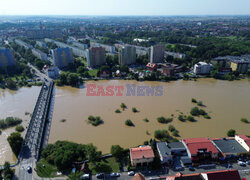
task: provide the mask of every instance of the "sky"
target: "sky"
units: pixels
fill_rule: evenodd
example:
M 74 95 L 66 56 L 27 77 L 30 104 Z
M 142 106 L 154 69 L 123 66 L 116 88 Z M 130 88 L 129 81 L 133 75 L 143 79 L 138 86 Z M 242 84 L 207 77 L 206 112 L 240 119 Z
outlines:
M 250 15 L 250 0 L 0 0 L 0 15 Z

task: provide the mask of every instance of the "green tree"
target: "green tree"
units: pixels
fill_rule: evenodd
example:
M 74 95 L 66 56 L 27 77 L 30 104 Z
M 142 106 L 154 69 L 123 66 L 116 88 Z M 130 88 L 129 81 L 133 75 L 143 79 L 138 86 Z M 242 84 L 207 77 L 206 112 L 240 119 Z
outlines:
M 2 171 L 2 173 L 1 173 L 4 180 L 11 180 L 14 174 L 14 169 L 13 171 L 10 167 L 10 163 L 9 162 L 5 162 L 4 165 L 4 169 Z M 1 175 L 0 177 L 1 179 Z
M 233 129 L 229 129 L 231 130 L 228 130 L 227 135 L 229 137 L 234 137 L 236 133 L 237 132 Z
M 114 157 L 115 157 L 117 161 L 121 159 L 119 158 L 122 158 L 124 153 L 124 149 L 119 145 L 112 145 L 111 147 L 111 151 L 110 152 L 113 156 Z
M 85 151 L 86 157 L 90 162 L 94 162 L 98 160 L 99 160 L 99 159 L 101 156 L 101 151 L 97 151 L 97 147 L 92 144 L 87 144 L 85 147 Z
M 12 132 L 8 138 L 7 137 L 7 141 L 8 141 L 13 152 L 16 156 L 17 158 L 19 154 L 19 152 L 20 152 L 23 140 L 23 138 L 22 138 L 20 133 L 18 132 L 14 132 L 13 133 Z

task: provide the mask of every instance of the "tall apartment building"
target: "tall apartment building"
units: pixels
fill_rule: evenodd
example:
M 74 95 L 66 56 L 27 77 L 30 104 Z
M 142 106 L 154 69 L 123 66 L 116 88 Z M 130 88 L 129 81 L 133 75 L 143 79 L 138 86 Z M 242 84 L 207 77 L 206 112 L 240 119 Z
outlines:
M 47 55 L 47 54 L 37 49 L 32 49 L 32 54 L 36 57 L 42 60 L 46 60 L 44 61 L 48 60 Z
M 13 53 L 10 49 L 4 48 L 0 48 L 0 67 L 12 66 L 15 65 L 15 61 Z
M 212 69 L 213 69 L 213 65 L 205 62 L 200 62 L 194 65 L 194 73 L 197 74 L 209 74 Z
M 73 62 L 73 57 L 72 50 L 69 48 L 57 48 L 53 50 L 52 49 L 52 53 L 53 61 L 54 65 L 58 67 L 59 68 L 63 68 L 69 65 L 69 63 Z
M 100 47 L 93 47 L 88 50 L 87 61 L 89 67 L 94 67 L 103 65 L 105 62 L 105 52 L 104 48 Z
M 250 63 L 247 61 L 241 60 L 239 61 L 232 61 L 231 63 L 231 67 L 233 71 L 238 71 L 240 73 L 244 73 L 242 74 L 247 73 L 248 69 Z
M 17 39 L 15 41 L 16 45 L 17 44 L 24 47 L 27 51 L 27 49 L 32 49 L 33 47 L 33 46 L 21 40 Z
M 151 46 L 150 51 L 150 62 L 153 63 L 162 63 L 164 60 L 165 47 L 164 44 L 157 44 L 159 45 Z
M 119 54 L 119 64 L 124 65 L 128 65 L 136 63 L 136 47 L 127 45 L 128 46 L 124 46 L 120 49 Z

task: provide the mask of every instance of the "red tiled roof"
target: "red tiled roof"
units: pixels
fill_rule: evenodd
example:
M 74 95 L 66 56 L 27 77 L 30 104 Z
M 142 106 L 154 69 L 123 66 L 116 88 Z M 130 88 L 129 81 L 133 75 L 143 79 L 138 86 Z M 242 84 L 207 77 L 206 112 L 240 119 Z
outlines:
M 196 155 L 197 154 L 199 149 L 205 149 L 209 152 L 215 153 L 219 153 L 219 152 L 210 140 L 206 138 L 188 138 L 190 139 L 185 139 L 183 140 L 187 146 L 189 150 L 192 155 Z
M 136 173 L 134 177 L 133 176 L 132 180 L 146 180 L 144 176 L 140 173 Z
M 225 170 L 221 171 L 217 171 L 213 172 L 201 173 L 203 174 L 207 174 L 208 180 L 224 180 L 222 179 L 229 180 L 241 180 L 240 176 L 238 172 L 238 170 Z
M 132 148 L 130 149 L 131 159 L 137 159 L 150 158 L 154 158 L 154 154 L 153 149 L 149 146 L 144 146 L 146 147 Z
M 189 174 L 183 174 L 179 172 L 180 173 L 178 173 L 174 176 L 169 176 L 165 179 L 168 180 L 203 180 L 203 179 L 200 174 L 201 173 Z
M 248 146 L 250 149 L 250 139 L 246 139 L 248 140 L 245 140 L 245 142 Z
M 158 67 L 157 66 L 156 64 L 152 63 L 149 62 L 147 65 L 147 67 L 154 68 Z

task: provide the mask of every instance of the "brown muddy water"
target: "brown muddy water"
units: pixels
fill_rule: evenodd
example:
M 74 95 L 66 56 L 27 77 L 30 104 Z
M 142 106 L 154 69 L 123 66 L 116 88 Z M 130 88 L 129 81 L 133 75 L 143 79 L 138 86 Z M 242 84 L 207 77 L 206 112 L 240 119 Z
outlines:
M 168 83 L 162 82 L 143 82 L 118 80 L 104 81 L 89 81 L 84 84 L 94 84 L 106 87 L 109 85 L 114 86 L 124 86 L 123 96 L 114 96 L 110 97 L 96 96 L 86 96 L 87 91 L 87 87 L 79 89 L 68 87 L 57 87 L 54 107 L 53 120 L 51 128 L 49 143 L 53 143 L 58 140 L 68 140 L 80 143 L 92 143 L 105 153 L 109 153 L 111 145 L 118 144 L 125 148 L 136 146 L 141 144 L 146 140 L 152 138 L 156 129 L 168 129 L 168 125 L 159 124 L 156 119 L 160 116 L 170 117 L 174 114 L 174 120 L 170 124 L 174 125 L 179 132 L 182 138 L 195 137 L 221 137 L 225 136 L 228 129 L 233 128 L 239 133 L 250 135 L 250 124 L 244 124 L 239 120 L 244 117 L 250 120 L 250 82 L 247 80 L 235 81 L 231 82 L 227 81 L 220 81 L 212 79 L 201 79 L 197 81 L 177 81 Z M 1 90 L 0 99 L 0 119 L 9 116 L 15 116 L 28 119 L 30 118 L 24 115 L 25 111 L 32 112 L 40 89 L 39 87 L 34 87 L 30 88 L 23 88 L 16 92 L 5 90 Z M 202 108 L 206 110 L 212 119 L 205 119 L 201 117 L 196 118 L 197 122 L 180 122 L 177 118 L 180 112 L 188 116 L 191 108 L 196 105 L 190 102 L 192 98 L 202 101 L 206 107 Z M 163 86 L 163 96 L 126 96 L 126 84 L 134 84 L 138 86 Z M 5 133 L 11 133 L 13 129 L 5 130 L 0 137 L 0 164 L 6 160 L 11 161 L 15 161 L 7 142 Z M 86 122 L 89 115 L 100 116 L 105 123 L 97 127 L 94 127 Z M 126 104 L 128 108 L 119 114 L 113 112 L 117 109 L 119 109 L 122 102 Z M 136 127 L 128 127 L 124 125 L 126 119 L 131 119 Z M 131 107 L 136 107 L 139 112 L 134 114 Z M 142 120 L 147 117 L 150 121 L 147 123 Z M 61 122 L 62 119 L 66 119 L 66 122 Z M 27 120 L 23 123 L 27 125 Z M 145 134 L 148 130 L 149 135 Z

